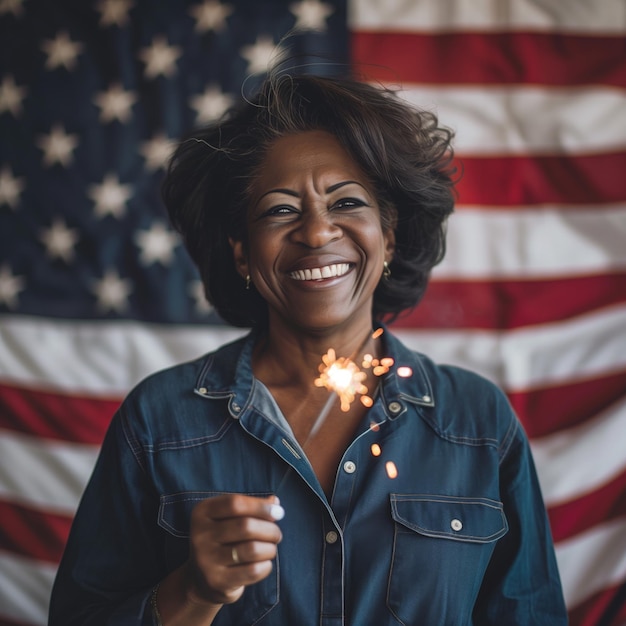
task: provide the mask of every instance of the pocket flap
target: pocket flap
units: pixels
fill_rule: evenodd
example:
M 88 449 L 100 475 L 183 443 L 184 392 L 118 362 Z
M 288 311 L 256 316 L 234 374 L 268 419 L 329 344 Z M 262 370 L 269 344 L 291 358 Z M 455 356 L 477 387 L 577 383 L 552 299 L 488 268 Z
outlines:
M 426 536 L 481 543 L 485 543 L 497 540 L 508 532 L 508 526 L 501 502 L 484 498 L 474 498 L 427 494 L 391 494 L 392 517 L 395 521 L 409 529 Z

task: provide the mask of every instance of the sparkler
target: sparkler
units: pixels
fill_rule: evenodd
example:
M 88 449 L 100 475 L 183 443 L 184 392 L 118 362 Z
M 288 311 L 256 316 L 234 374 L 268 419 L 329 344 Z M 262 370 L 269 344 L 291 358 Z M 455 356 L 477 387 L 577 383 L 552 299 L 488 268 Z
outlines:
M 319 376 L 314 381 L 315 387 L 325 387 L 330 393 L 328 398 L 314 422 L 304 442 L 301 443 L 302 449 L 317 434 L 328 414 L 335 400 L 335 396 L 339 397 L 341 411 L 348 412 L 352 403 L 359 393 L 361 403 L 368 408 L 373 405 L 373 399 L 368 394 L 368 388 L 362 383 L 367 377 L 367 373 L 361 370 L 351 357 L 337 357 L 334 349 L 330 347 L 326 354 L 322 356 L 322 362 L 319 366 Z M 379 377 L 387 373 L 394 364 L 394 360 L 390 357 L 378 359 L 369 354 L 364 354 L 361 365 L 365 369 L 371 369 L 374 375 Z M 386 465 L 387 475 L 391 478 L 395 478 L 398 473 L 394 463 L 390 461 Z M 398 369 L 398 375 L 406 377 L 413 373 L 409 367 L 402 367 Z M 382 453 L 379 444 L 373 444 L 371 450 L 373 455 L 378 456 Z M 381 336 L 384 331 L 380 327 L 372 333 L 371 338 L 375 339 Z M 276 491 L 277 493 L 283 485 L 291 469 L 290 467 L 283 477 Z M 371 424 L 372 430 L 378 430 L 377 425 Z M 368 338 L 367 337 L 356 353 L 364 346 Z

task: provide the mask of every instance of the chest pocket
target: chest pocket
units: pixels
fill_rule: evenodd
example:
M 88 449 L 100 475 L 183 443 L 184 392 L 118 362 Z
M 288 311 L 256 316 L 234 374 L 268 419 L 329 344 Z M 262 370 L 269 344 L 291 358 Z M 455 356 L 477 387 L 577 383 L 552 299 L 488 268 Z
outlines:
M 278 557 L 276 557 L 271 574 L 256 584 L 247 586 L 242 596 L 237 602 L 224 606 L 213 623 L 217 626 L 224 624 L 259 624 L 278 603 L 279 593 L 279 570 Z M 221 492 L 193 491 L 161 496 L 158 518 L 158 525 L 174 538 L 174 543 L 182 544 L 187 552 L 190 532 L 190 521 L 193 508 L 203 500 L 220 495 L 225 495 Z M 265 497 L 270 493 L 248 493 L 252 496 Z
M 470 614 L 497 540 L 507 534 L 508 526 L 501 502 L 489 499 L 427 494 L 390 494 L 391 516 L 394 521 L 394 540 L 387 600 L 389 609 L 400 623 L 411 623 L 412 616 L 423 614 L 439 615 L 440 624 L 465 624 L 461 616 Z M 407 580 L 419 588 L 419 593 L 407 593 Z

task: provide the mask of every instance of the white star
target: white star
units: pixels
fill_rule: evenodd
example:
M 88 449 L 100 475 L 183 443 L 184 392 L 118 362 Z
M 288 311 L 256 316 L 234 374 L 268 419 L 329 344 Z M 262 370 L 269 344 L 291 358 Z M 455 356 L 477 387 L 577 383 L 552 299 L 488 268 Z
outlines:
M 47 69 L 54 69 L 63 65 L 68 70 L 72 70 L 76 64 L 76 58 L 83 48 L 83 44 L 78 42 L 74 42 L 70 40 L 68 35 L 64 30 L 56 34 L 55 39 L 44 41 L 41 46 L 42 50 L 48 55 L 45 65 Z
M 24 179 L 15 177 L 9 167 L 5 165 L 0 172 L 0 206 L 6 204 L 13 209 L 16 208 L 19 203 L 19 197 L 25 186 Z
M 142 143 L 140 151 L 146 161 L 146 168 L 153 171 L 166 167 L 167 163 L 175 148 L 175 143 L 161 132 L 147 141 Z
M 265 73 L 272 65 L 280 63 L 281 59 L 285 56 L 286 50 L 275 44 L 269 35 L 259 35 L 255 43 L 251 45 L 243 47 L 240 52 L 241 56 L 248 61 L 248 66 L 247 71 L 251 74 Z
M 125 91 L 121 85 L 117 84 L 112 84 L 108 90 L 97 94 L 94 98 L 95 104 L 101 109 L 100 116 L 100 121 L 106 123 L 117 119 L 119 121 L 123 123 L 128 121 L 131 116 L 131 107 L 136 101 L 137 97 L 130 91 Z
M 76 229 L 69 229 L 62 219 L 55 219 L 50 228 L 43 230 L 40 235 L 40 239 L 45 246 L 47 255 L 53 259 L 59 258 L 68 263 L 74 258 L 74 247 L 78 240 L 78 235 Z
M 205 295 L 204 286 L 201 280 L 193 280 L 189 286 L 189 293 L 194 300 L 196 312 L 200 314 L 208 314 L 214 309 L 207 300 Z
M 15 276 L 7 265 L 3 265 L 0 269 L 0 304 L 2 304 L 8 308 L 17 308 L 17 297 L 19 293 L 25 289 L 25 284 L 23 276 Z
M 122 279 L 115 270 L 108 270 L 102 279 L 96 281 L 93 290 L 97 298 L 97 306 L 102 311 L 112 311 L 123 312 L 128 306 L 127 300 L 132 290 L 131 284 L 130 280 Z
M 324 32 L 327 28 L 326 19 L 333 14 L 335 9 L 330 5 L 318 0 L 303 0 L 290 5 L 289 9 L 296 18 L 295 29 L 313 30 Z
M 95 214 L 99 217 L 104 217 L 108 215 L 118 218 L 124 215 L 126 211 L 126 203 L 132 195 L 132 186 L 120 184 L 118 177 L 114 174 L 107 174 L 101 184 L 89 186 L 88 195 L 95 203 Z
M 146 78 L 151 79 L 155 78 L 160 75 L 167 77 L 172 76 L 176 70 L 175 64 L 182 53 L 181 48 L 177 46 L 169 46 L 165 37 L 161 36 L 156 36 L 149 47 L 143 48 L 139 54 L 139 57 L 146 65 L 144 72 Z
M 213 31 L 218 32 L 223 31 L 226 25 L 226 18 L 233 13 L 233 7 L 229 4 L 222 4 L 216 0 L 206 0 L 201 4 L 192 6 L 189 12 L 196 21 L 195 30 L 201 32 Z
M 140 259 L 143 264 L 147 266 L 158 261 L 163 265 L 171 263 L 173 255 L 173 251 L 178 242 L 178 237 L 173 231 L 169 230 L 160 222 L 156 222 L 151 225 L 149 229 L 144 231 L 139 231 L 135 236 L 135 241 L 141 250 L 140 255 Z
M 104 27 L 115 25 L 122 27 L 128 23 L 129 19 L 128 14 L 133 5 L 132 0 L 99 0 L 96 10 L 100 13 L 100 25 Z
M 221 91 L 219 87 L 215 85 L 211 85 L 205 89 L 203 93 L 195 96 L 190 99 L 190 106 L 197 111 L 196 123 L 201 124 L 205 124 L 220 118 L 225 111 L 232 105 L 234 101 L 233 97 Z
M 22 105 L 22 101 L 27 93 L 27 89 L 16 85 L 13 76 L 8 75 L 3 78 L 3 80 L 0 86 L 0 114 L 6 111 L 10 111 L 16 118 L 21 113 Z
M 16 17 L 20 17 L 23 13 L 24 9 L 22 5 L 24 0 L 0 0 L 0 15 L 11 13 Z
M 49 135 L 42 135 L 37 139 L 37 144 L 44 152 L 44 165 L 47 167 L 58 163 L 65 167 L 69 166 L 73 161 L 74 157 L 72 153 L 79 143 L 77 135 L 67 134 L 62 126 L 58 125 L 54 125 Z

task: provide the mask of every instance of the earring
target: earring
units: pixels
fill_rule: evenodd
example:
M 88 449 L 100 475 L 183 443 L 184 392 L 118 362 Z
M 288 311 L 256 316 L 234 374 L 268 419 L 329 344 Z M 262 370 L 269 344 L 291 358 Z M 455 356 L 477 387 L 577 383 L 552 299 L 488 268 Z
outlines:
M 245 289 L 248 290 L 250 289 L 251 282 L 251 278 L 249 274 L 245 276 Z
M 386 281 L 387 280 L 391 277 L 391 271 L 387 262 L 385 261 L 384 260 L 383 267 L 383 277 Z

